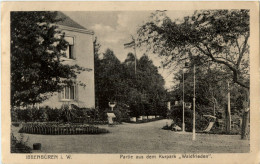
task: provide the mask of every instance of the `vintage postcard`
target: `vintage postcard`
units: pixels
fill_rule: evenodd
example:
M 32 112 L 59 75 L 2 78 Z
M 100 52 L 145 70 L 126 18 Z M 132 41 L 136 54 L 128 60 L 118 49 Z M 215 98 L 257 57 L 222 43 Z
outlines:
M 6 164 L 21 163 L 151 163 L 259 163 L 260 134 L 259 121 L 260 117 L 259 104 L 259 2 L 154 2 L 2 2 L 1 11 L 2 18 L 1 25 L 2 107 L 2 162 Z

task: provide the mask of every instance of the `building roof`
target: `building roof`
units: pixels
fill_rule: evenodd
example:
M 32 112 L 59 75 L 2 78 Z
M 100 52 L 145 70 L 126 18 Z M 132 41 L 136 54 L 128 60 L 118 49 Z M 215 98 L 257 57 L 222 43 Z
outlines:
M 65 13 L 59 11 L 58 13 L 57 11 L 57 17 L 58 19 L 62 19 L 63 20 L 57 23 L 59 25 L 66 26 L 74 28 L 82 29 L 87 30 L 86 28 L 77 23 L 68 16 L 64 14 Z

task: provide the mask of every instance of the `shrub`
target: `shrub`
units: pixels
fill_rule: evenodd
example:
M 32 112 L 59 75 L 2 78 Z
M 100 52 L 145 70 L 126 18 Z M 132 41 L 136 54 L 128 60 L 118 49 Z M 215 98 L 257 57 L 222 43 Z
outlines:
M 107 113 L 114 113 L 116 117 L 115 119 L 114 117 L 114 121 L 120 123 L 124 120 L 127 119 L 129 119 L 129 107 L 126 105 L 121 103 L 117 103 L 116 107 L 115 107 L 112 112 L 111 109 L 106 109 L 104 110 L 101 118 L 103 119 L 101 120 L 106 120 L 107 122 Z
M 61 114 L 62 110 L 57 108 L 51 109 L 53 108 L 45 107 L 46 113 L 48 117 L 48 121 L 52 122 L 55 121 L 59 121 L 59 118 Z
M 107 123 L 107 119 L 106 112 L 102 112 L 98 109 L 81 108 L 74 106 L 74 108 L 70 109 L 69 110 L 69 106 L 64 106 L 60 109 L 56 108 L 53 109 L 47 106 L 45 107 L 41 107 L 38 109 L 29 107 L 25 109 L 11 109 L 11 114 L 12 122 L 35 122 L 33 121 L 42 122 L 67 122 L 80 123 L 99 124 L 103 124 Z M 117 117 L 118 121 L 120 121 L 122 117 L 126 117 L 127 113 L 127 109 L 124 109 L 119 106 L 115 109 L 115 113 Z
M 20 121 L 22 121 L 27 122 L 32 121 L 32 116 L 29 110 L 30 109 L 23 109 L 25 110 L 20 109 L 16 109 L 19 122 Z
M 159 105 L 158 104 L 157 111 L 157 115 L 159 115 L 165 117 L 167 116 L 168 109 L 166 105 L 165 104 L 161 105 L 163 104 Z
M 15 138 L 12 132 L 11 134 L 11 153 L 32 153 L 32 149 L 28 146 L 27 145 L 28 140 L 30 138 L 27 138 L 27 139 L 24 143 L 23 139 L 23 137 L 21 134 L 21 139 L 19 140 L 17 140 L 16 136 Z
M 71 110 L 70 110 L 68 105 L 64 105 L 61 110 L 60 114 L 58 118 L 59 121 L 64 122 L 70 122 L 73 118 L 73 114 Z
M 19 127 L 20 123 L 18 122 L 12 122 L 12 125 L 16 127 Z
M 44 122 L 49 121 L 49 120 L 48 117 L 49 119 L 47 112 L 47 110 L 43 108 L 40 108 L 39 111 L 38 119 L 37 120 Z
M 13 122 L 17 122 L 18 120 L 18 116 L 17 109 L 13 109 L 12 107 L 11 112 L 11 121 Z
M 177 106 L 179 107 L 175 107 L 171 112 L 170 117 L 179 127 L 183 127 L 182 126 L 183 110 L 181 106 Z M 185 131 L 192 131 L 193 127 L 193 110 L 186 108 L 185 111 Z M 200 115 L 197 112 L 195 113 L 196 117 L 196 122 L 195 126 L 196 130 L 200 131 L 204 130 L 207 126 L 209 121 L 204 117 Z

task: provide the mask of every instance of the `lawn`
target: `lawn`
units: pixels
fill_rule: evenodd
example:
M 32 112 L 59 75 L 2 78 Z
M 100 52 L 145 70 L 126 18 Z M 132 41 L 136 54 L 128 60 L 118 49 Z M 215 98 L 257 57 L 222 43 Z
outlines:
M 100 127 L 108 129 L 111 133 L 96 135 L 43 135 L 23 134 L 25 140 L 29 136 L 28 146 L 32 146 L 33 143 L 42 143 L 42 150 L 39 152 L 46 153 L 118 153 L 245 153 L 249 152 L 249 140 L 240 140 L 240 135 L 224 135 L 206 134 L 196 133 L 196 141 L 192 141 L 192 133 L 185 133 L 185 134 L 162 129 L 166 122 L 170 123 L 170 120 L 162 120 L 140 124 L 133 124 L 125 123 L 111 127 L 104 125 L 98 126 Z M 18 128 L 17 127 L 12 127 L 13 132 L 19 139 Z

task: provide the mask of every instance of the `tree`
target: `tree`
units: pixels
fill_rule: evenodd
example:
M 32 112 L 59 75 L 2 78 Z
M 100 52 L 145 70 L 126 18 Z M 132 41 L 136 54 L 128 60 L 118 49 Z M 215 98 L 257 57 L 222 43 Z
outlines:
M 200 58 L 201 61 L 211 61 L 226 68 L 232 72 L 232 78 L 234 82 L 249 91 L 249 45 L 248 41 L 250 33 L 249 32 L 249 10 L 202 10 L 200 11 L 195 11 L 193 15 L 185 17 L 183 20 L 176 20 L 172 21 L 169 17 L 167 17 L 165 12 L 158 11 L 152 14 L 152 20 L 144 24 L 138 31 L 139 37 L 138 41 L 140 45 L 146 45 L 148 49 L 166 58 L 166 65 L 175 63 L 176 64 L 184 64 L 184 62 L 190 59 L 190 56 Z M 245 133 L 246 129 L 242 129 L 241 139 L 246 139 Z M 244 122 L 246 124 L 248 116 L 248 111 L 245 111 L 243 117 L 245 117 Z
M 56 24 L 62 19 L 57 19 L 57 12 L 11 12 L 11 106 L 23 106 L 31 104 L 39 103 L 45 100 L 55 92 L 61 90 L 66 85 L 71 85 L 79 72 L 87 70 L 77 65 L 66 65 L 62 63 L 62 57 L 66 55 L 64 52 L 69 44 L 64 39 L 64 33 L 58 30 L 58 26 Z
M 95 105 L 98 109 L 99 107 L 99 94 L 100 90 L 99 85 L 99 81 L 96 79 L 99 79 L 99 74 L 100 74 L 99 70 L 100 64 L 100 48 L 101 46 L 99 42 L 98 41 L 97 37 L 95 37 L 95 39 L 93 43 L 94 51 L 94 69 L 95 85 Z
M 164 96 L 166 92 L 164 88 L 164 81 L 162 77 L 158 72 L 157 68 L 153 64 L 151 60 L 145 55 L 140 58 L 137 62 L 137 69 L 135 73 L 135 57 L 132 53 L 128 53 L 127 57 L 124 62 L 121 63 L 116 57 L 112 50 L 108 49 L 103 55 L 103 58 L 95 58 L 95 70 L 96 96 L 98 100 L 99 107 L 102 109 L 108 108 L 108 101 L 115 101 L 119 104 L 122 104 L 129 107 L 131 112 L 131 116 L 138 116 L 146 114 L 148 115 L 155 114 L 160 114 L 162 115 L 164 111 L 163 106 Z
M 120 75 L 121 76 L 122 67 L 120 62 L 117 58 L 112 50 L 108 49 L 107 49 L 103 55 L 103 59 L 97 58 L 96 59 L 97 61 L 95 62 L 96 66 L 95 73 L 96 77 L 95 81 L 96 85 L 96 90 L 98 101 L 99 106 L 104 109 L 109 107 L 108 106 L 108 102 L 111 101 L 115 101 L 117 98 L 118 93 L 120 93 L 120 89 L 122 88 L 117 86 L 120 85 L 122 77 L 121 79 Z
M 139 93 L 140 94 L 135 94 L 132 96 L 138 95 L 140 97 L 138 102 L 141 102 L 140 107 L 143 111 L 140 113 L 149 115 L 154 114 L 152 115 L 158 114 L 163 115 L 165 111 L 164 111 L 159 108 L 163 108 L 166 94 L 166 91 L 164 87 L 165 82 L 162 76 L 158 73 L 158 69 L 157 68 L 145 53 L 137 62 L 137 69 L 134 82 L 134 89 L 136 89 Z M 134 72 L 134 70 L 131 71 Z M 133 69 L 133 64 L 132 67 Z

